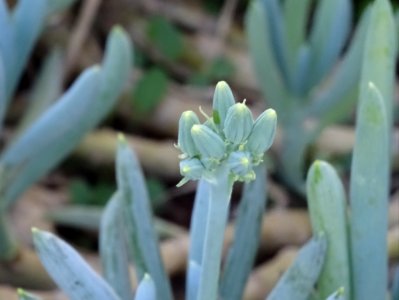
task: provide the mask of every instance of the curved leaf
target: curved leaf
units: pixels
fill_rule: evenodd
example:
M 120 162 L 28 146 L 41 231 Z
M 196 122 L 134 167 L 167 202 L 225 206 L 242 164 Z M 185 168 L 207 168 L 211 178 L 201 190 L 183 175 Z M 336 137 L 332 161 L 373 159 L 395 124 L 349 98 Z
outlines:
M 84 135 L 101 121 L 113 106 L 127 79 L 131 65 L 131 47 L 126 34 L 119 28 L 114 28 L 111 33 L 107 42 L 106 52 L 102 68 L 94 67 L 84 72 L 69 90 L 20 136 L 8 148 L 3 154 L 0 160 L 0 169 L 3 180 L 1 188 L 2 200 L 1 206 L 6 206 L 15 201 L 22 192 L 34 182 L 46 173 L 68 154 L 77 144 Z
M 49 274 L 60 288 L 73 300 L 120 300 L 112 289 L 83 259 L 74 249 L 65 242 L 49 232 L 41 231 L 37 229 L 32 230 L 34 244 L 40 259 Z
M 109 201 L 105 209 L 101 220 L 100 239 L 100 254 L 104 275 L 106 280 L 114 289 L 121 299 L 132 299 L 133 296 L 129 272 L 129 260 L 127 250 L 126 232 L 124 227 L 123 218 L 119 217 L 123 214 L 121 194 L 116 192 Z
M 323 236 L 318 238 L 312 238 L 299 252 L 292 266 L 286 271 L 270 294 L 266 299 L 271 300 L 291 299 L 300 300 L 307 300 L 312 292 L 323 265 L 327 245 L 326 240 Z
M 152 219 L 153 219 L 151 211 L 149 198 L 141 168 L 136 156 L 126 143 L 122 136 L 119 141 L 117 153 L 117 162 L 116 162 L 118 189 L 120 191 L 123 203 L 123 209 L 127 223 L 126 225 L 132 247 L 133 261 L 135 265 L 138 279 L 147 273 L 153 278 L 157 291 L 165 300 L 172 299 L 172 293 L 168 278 L 165 272 L 158 245 L 158 238 L 154 229 Z

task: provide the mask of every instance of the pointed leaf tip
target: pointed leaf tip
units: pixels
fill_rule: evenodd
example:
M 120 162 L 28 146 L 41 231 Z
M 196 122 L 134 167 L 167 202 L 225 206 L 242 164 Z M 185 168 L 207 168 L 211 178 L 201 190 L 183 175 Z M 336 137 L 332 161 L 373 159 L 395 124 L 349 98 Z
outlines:
M 126 143 L 126 138 L 124 134 L 122 133 L 118 133 L 117 136 L 118 142 L 122 143 Z

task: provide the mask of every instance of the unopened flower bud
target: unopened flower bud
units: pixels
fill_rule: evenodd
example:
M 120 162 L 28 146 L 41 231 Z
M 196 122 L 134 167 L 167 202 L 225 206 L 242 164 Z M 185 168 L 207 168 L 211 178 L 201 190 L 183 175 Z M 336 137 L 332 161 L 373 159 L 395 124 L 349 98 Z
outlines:
M 224 81 L 220 81 L 216 86 L 213 98 L 213 120 L 215 124 L 222 127 L 226 118 L 227 112 L 230 107 L 235 104 L 235 100 L 232 92 L 228 84 Z
M 208 127 L 204 125 L 194 125 L 191 129 L 191 135 L 193 139 L 194 143 L 200 154 L 204 158 L 222 159 L 225 154 L 225 150 L 226 148 L 224 143 L 220 137 Z
M 253 126 L 253 121 L 252 114 L 248 107 L 247 107 L 245 103 L 237 103 L 229 108 L 224 125 L 224 131 L 226 139 L 230 142 L 236 145 L 244 143 L 250 134 Z
M 204 167 L 198 158 L 190 158 L 180 161 L 180 171 L 181 175 L 187 179 L 192 180 L 196 180 L 200 179 L 203 174 L 204 170 Z
M 276 112 L 272 109 L 267 109 L 257 118 L 255 122 L 251 133 L 246 143 L 245 148 L 252 153 L 257 156 L 263 155 L 270 147 L 274 139 L 276 130 L 277 118 Z
M 186 111 L 182 113 L 179 121 L 178 140 L 178 146 L 182 152 L 186 154 L 190 157 L 200 154 L 196 148 L 191 135 L 191 128 L 196 124 L 200 123 L 198 118 L 196 114 L 192 111 Z
M 252 161 L 251 154 L 248 152 L 235 151 L 237 152 L 232 152 L 229 156 L 227 163 L 232 173 L 240 177 L 246 176 L 246 175 L 252 171 Z

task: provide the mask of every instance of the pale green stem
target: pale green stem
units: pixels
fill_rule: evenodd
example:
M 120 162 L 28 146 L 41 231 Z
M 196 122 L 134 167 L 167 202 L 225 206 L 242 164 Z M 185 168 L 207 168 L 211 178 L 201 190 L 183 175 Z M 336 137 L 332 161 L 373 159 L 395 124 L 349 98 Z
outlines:
M 221 170 L 215 178 L 215 182 L 211 182 L 210 187 L 209 207 L 207 219 L 204 247 L 203 258 L 201 268 L 202 272 L 200 278 L 199 290 L 197 300 L 216 300 L 217 298 L 218 284 L 220 271 L 222 251 L 225 230 L 228 214 L 233 182 L 229 177 L 227 170 Z

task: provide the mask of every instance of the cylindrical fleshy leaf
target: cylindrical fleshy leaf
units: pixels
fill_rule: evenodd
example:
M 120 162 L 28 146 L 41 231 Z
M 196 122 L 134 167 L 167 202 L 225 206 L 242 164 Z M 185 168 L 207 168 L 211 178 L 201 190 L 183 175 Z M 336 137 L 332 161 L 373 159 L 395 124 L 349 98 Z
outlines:
M 156 300 L 157 298 L 156 286 L 155 286 L 154 282 L 149 274 L 145 274 L 143 278 L 140 282 L 138 286 L 136 291 L 135 300 Z
M 185 111 L 181 116 L 179 121 L 178 140 L 178 145 L 181 151 L 186 154 L 190 157 L 200 154 L 196 148 L 191 135 L 191 128 L 196 124 L 200 123 L 198 118 L 196 114 L 192 111 Z
M 223 126 L 226 118 L 227 112 L 230 107 L 234 105 L 235 101 L 233 94 L 228 84 L 224 81 L 220 81 L 216 86 L 213 99 L 213 120 L 216 125 Z
M 202 164 L 199 159 L 194 158 L 191 158 L 183 160 L 180 163 L 180 171 L 181 175 L 188 179 L 193 180 L 199 180 L 203 174 L 204 170 L 204 166 Z
M 227 140 L 232 143 L 236 145 L 244 143 L 250 134 L 253 126 L 253 121 L 252 114 L 248 107 L 243 103 L 237 103 L 229 108 L 224 125 L 224 132 Z
M 252 171 L 252 158 L 249 152 L 245 152 L 237 151 L 236 152 L 232 152 L 229 156 L 227 163 L 232 173 L 241 177 L 245 176 Z
M 220 137 L 208 127 L 204 125 L 194 125 L 191 129 L 191 135 L 193 139 L 194 143 L 200 154 L 204 158 L 222 159 L 225 154 L 226 147 L 224 143 Z
M 318 280 L 318 292 L 321 299 L 325 299 L 339 287 L 344 287 L 348 299 L 352 299 L 350 287 L 350 267 L 347 225 L 347 207 L 345 191 L 341 181 L 338 175 L 332 166 L 325 162 L 318 160 L 312 164 L 307 177 L 307 184 L 308 206 L 312 227 L 314 234 L 324 232 L 329 244 L 327 249 L 326 256 L 322 271 Z
M 269 149 L 273 141 L 275 136 L 277 120 L 277 116 L 276 112 L 272 109 L 268 109 L 262 113 L 256 120 L 253 127 L 252 131 L 247 141 L 246 145 L 246 149 L 255 155 L 263 155 L 264 152 Z

